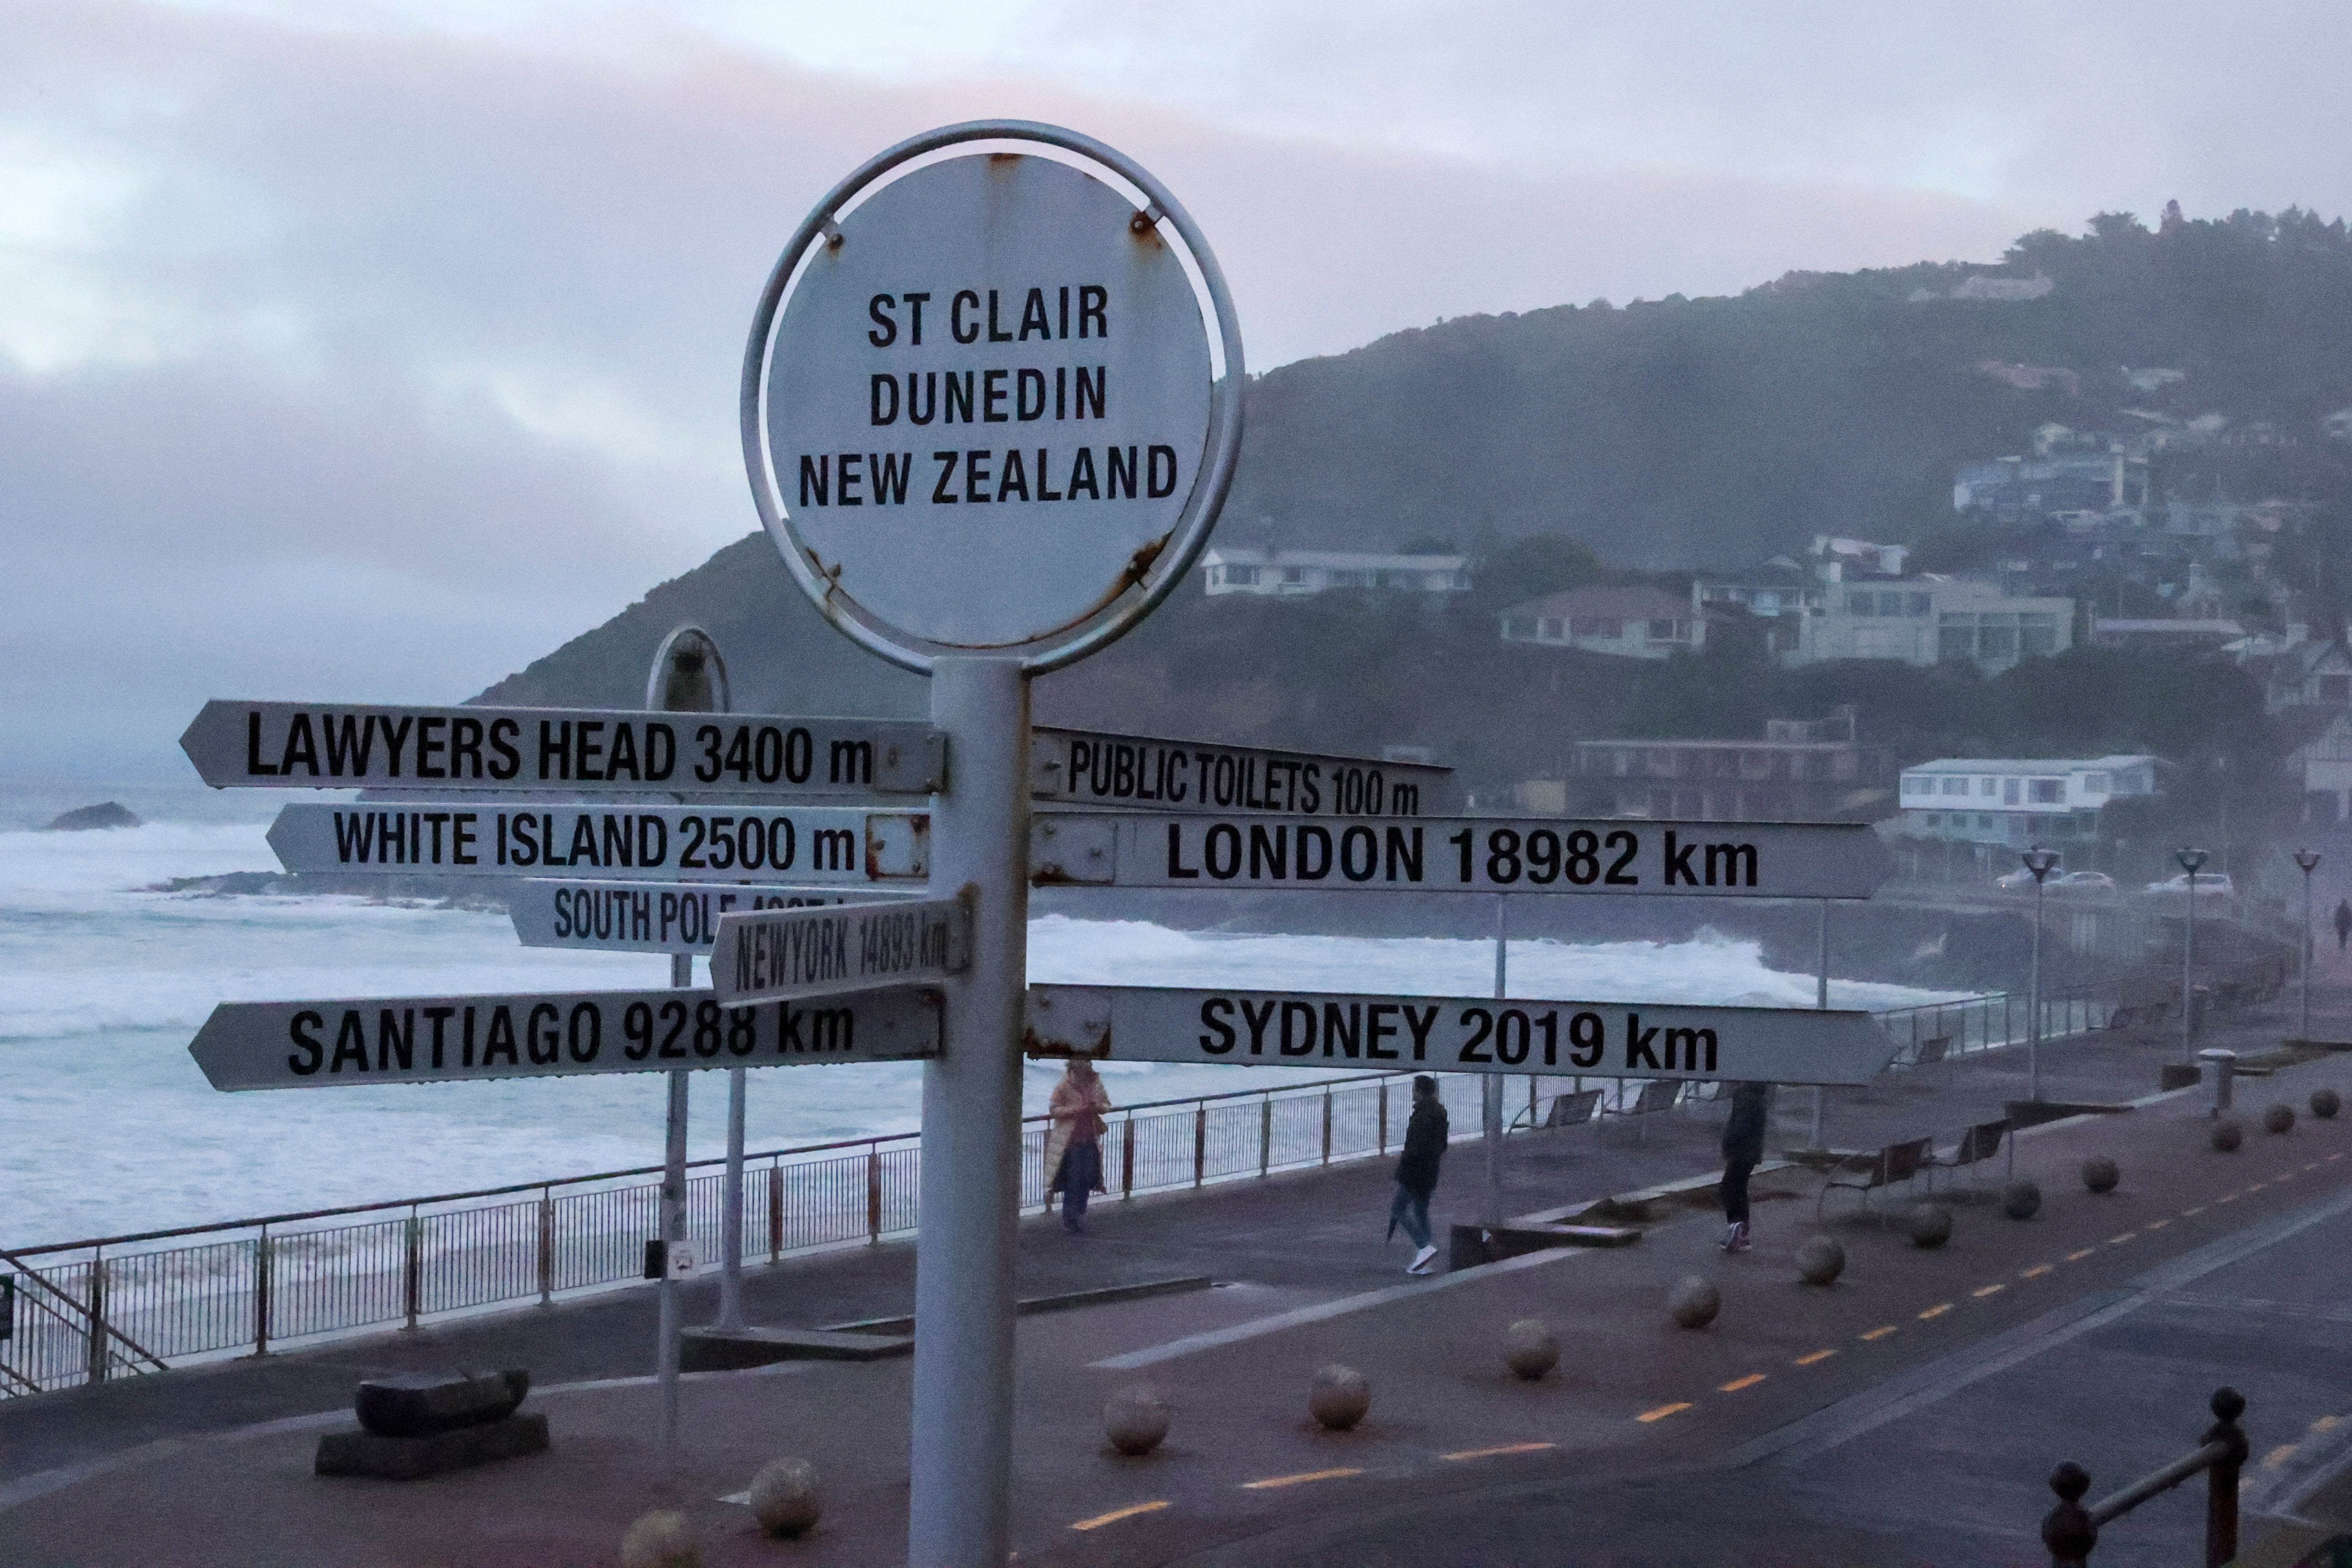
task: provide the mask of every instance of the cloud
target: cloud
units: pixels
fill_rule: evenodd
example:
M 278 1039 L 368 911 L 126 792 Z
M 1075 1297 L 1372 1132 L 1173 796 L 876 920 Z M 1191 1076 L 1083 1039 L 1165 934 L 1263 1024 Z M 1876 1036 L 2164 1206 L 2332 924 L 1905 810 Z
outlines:
M 1801 22 L 1716 0 L 1675 11 L 1597 6 L 1064 3 L 848 8 L 684 1 L 667 13 L 533 4 L 142 5 L 121 0 L 27 0 L 0 30 L 0 650 L 42 654 L 0 668 L 0 747 L 31 768 L 78 747 L 88 766 L 173 766 L 168 743 L 207 695 L 445 699 L 484 686 L 751 528 L 734 421 L 743 332 L 774 253 L 814 199 L 873 151 L 932 124 L 991 115 L 1076 124 L 1152 167 L 1200 219 L 1234 285 L 1255 370 L 1443 317 L 1592 298 L 1731 291 L 1785 272 L 1992 255 L 2021 230 L 2179 193 L 2192 206 L 2345 203 L 2342 140 L 2315 84 L 2343 64 L 2331 29 L 2291 6 L 2132 26 L 2116 7 L 2052 18 L 2014 5 L 1920 18 L 1859 5 L 1817 7 Z

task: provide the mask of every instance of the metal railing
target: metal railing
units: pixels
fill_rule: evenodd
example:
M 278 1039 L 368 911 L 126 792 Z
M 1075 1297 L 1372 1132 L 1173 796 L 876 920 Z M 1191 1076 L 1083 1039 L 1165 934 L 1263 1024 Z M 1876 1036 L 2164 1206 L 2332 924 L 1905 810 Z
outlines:
M 644 1239 L 657 1233 L 658 1166 L 555 1180 L 1 1250 L 18 1279 L 13 1337 L 0 1338 L 0 1397 L 66 1387 L 184 1362 L 381 1329 L 622 1285 L 642 1279 Z M 1191 1188 L 1383 1155 L 1400 1145 L 1410 1100 L 1400 1073 L 1142 1103 L 1113 1113 L 1102 1145 L 1105 1184 L 1118 1197 Z M 785 1257 L 909 1236 L 917 1228 L 919 1134 L 906 1133 L 773 1150 L 747 1158 L 742 1256 L 774 1263 Z M 1900 1050 L 1943 1033 L 1971 1052 L 2021 1041 L 2025 1003 L 1999 993 L 1882 1014 Z M 688 1184 L 688 1243 L 698 1259 L 720 1257 L 724 1178 L 719 1160 L 693 1161 Z M 1021 1200 L 1026 1212 L 1044 1208 L 1045 1117 L 1024 1121 Z M 1438 1075 L 1457 1141 L 1480 1134 L 1478 1078 Z M 2054 998 L 2045 1039 L 2102 1025 L 2106 1004 Z M 1528 1121 L 1536 1122 L 1545 1090 L 1584 1082 L 1563 1076 L 1526 1078 Z M 1601 1079 L 1622 1110 L 1640 1083 Z
M 1949 1059 L 2025 1044 L 2029 1038 L 2032 1004 L 2030 997 L 2003 991 L 1881 1012 L 1875 1016 L 1898 1043 L 1898 1061 L 1909 1064 Z M 2116 1011 L 2115 1001 L 2084 993 L 2043 997 L 2042 1040 L 2046 1042 L 2107 1028 Z
M 2091 1477 L 2072 1460 L 2058 1465 L 2047 1483 L 2060 1500 L 2044 1517 L 2040 1533 L 2055 1568 L 2085 1568 L 2102 1527 L 2162 1492 L 2172 1490 L 2202 1470 L 2209 1476 L 2204 1561 L 2207 1568 L 2221 1568 L 2238 1556 L 2240 1475 L 2250 1450 L 2250 1442 L 2237 1422 L 2247 1403 L 2235 1390 L 2225 1386 L 2215 1391 L 2209 1404 L 2217 1422 L 2202 1435 L 2199 1448 L 2086 1510 L 2079 1500 L 2088 1491 Z

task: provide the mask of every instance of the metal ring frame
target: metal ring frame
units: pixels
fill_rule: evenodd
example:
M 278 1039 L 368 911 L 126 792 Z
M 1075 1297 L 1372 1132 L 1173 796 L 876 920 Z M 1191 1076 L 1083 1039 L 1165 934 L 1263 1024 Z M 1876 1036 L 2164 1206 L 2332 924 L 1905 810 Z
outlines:
M 1138 624 L 1183 580 L 1207 541 L 1234 476 L 1242 436 L 1244 357 L 1237 317 L 1221 270 L 1202 234 L 1176 198 L 1148 172 L 1109 146 L 1079 132 L 1041 122 L 983 120 L 942 127 L 908 139 L 873 158 L 832 189 L 798 226 L 762 289 L 747 346 L 739 399 L 741 439 L 755 507 L 772 540 L 791 535 L 767 463 L 762 430 L 764 370 L 787 289 L 811 247 L 838 233 L 837 214 L 897 168 L 929 154 L 969 142 L 1013 141 L 1043 143 L 1089 159 L 1142 192 L 1160 222 L 1174 227 L 1208 291 L 1225 367 L 1211 388 L 1211 455 L 1139 594 L 1122 593 L 1108 607 L 1049 634 L 1053 640 L 1002 649 L 1021 655 L 1024 670 L 1037 674 L 1061 668 L 1107 646 Z M 834 598 L 835 588 L 796 549 L 780 550 L 795 580 L 830 622 L 862 646 L 899 666 L 929 675 L 936 655 L 986 652 L 929 644 L 929 650 L 907 647 L 864 614 L 846 612 Z

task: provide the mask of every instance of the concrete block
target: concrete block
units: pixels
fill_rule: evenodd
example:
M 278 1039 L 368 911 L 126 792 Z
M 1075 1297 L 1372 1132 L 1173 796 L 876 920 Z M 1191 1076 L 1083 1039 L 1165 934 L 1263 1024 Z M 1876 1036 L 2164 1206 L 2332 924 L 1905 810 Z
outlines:
M 548 1449 L 550 1440 L 544 1414 L 513 1414 L 499 1420 L 416 1437 L 394 1437 L 360 1430 L 325 1434 L 320 1437 L 314 1462 L 314 1473 L 323 1476 L 354 1476 L 402 1480 L 420 1479 Z

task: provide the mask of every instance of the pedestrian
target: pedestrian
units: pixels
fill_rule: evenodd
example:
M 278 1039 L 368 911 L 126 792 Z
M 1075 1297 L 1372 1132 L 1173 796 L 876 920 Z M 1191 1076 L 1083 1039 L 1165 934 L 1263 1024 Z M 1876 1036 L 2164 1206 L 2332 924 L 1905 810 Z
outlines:
M 1751 1173 L 1763 1155 L 1767 1118 L 1769 1086 L 1763 1082 L 1745 1082 L 1737 1086 L 1721 1141 L 1726 1167 L 1720 1188 L 1727 1228 L 1722 1247 L 1726 1252 L 1745 1251 L 1750 1247 L 1748 1184 Z
M 2347 939 L 2352 939 L 2352 900 L 2339 901 L 2333 918 L 2334 926 L 2338 936 L 2340 954 L 2346 949 Z
M 1106 1126 L 1103 1114 L 1114 1107 L 1089 1058 L 1073 1057 L 1052 1092 L 1048 1109 L 1052 1121 L 1045 1149 L 1045 1167 L 1052 1173 L 1047 1196 L 1061 1195 L 1064 1227 L 1072 1233 L 1081 1233 L 1090 1194 L 1105 1190 L 1099 1141 Z
M 1439 1098 L 1435 1078 L 1425 1074 L 1413 1078 L 1412 1109 L 1398 1165 L 1388 1233 L 1391 1238 L 1401 1224 L 1418 1250 L 1405 1270 L 1415 1275 L 1427 1273 L 1437 1253 L 1430 1237 L 1429 1203 L 1436 1185 L 1449 1134 L 1447 1113 Z

